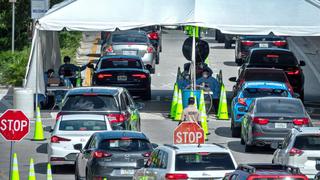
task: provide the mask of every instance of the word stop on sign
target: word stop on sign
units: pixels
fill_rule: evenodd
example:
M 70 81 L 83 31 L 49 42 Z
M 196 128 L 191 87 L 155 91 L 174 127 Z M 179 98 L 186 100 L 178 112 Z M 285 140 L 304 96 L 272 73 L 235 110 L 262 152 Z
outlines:
M 177 138 L 176 141 L 178 144 L 197 144 L 202 143 L 200 142 L 203 137 L 203 134 L 200 132 L 177 132 L 176 137 Z
M 28 127 L 28 121 L 26 120 L 16 120 L 6 119 L 2 119 L 4 120 L 0 121 L 0 130 L 3 131 L 7 130 L 8 131 L 13 131 L 15 132 L 20 131 L 24 131 L 26 127 L 27 129 Z

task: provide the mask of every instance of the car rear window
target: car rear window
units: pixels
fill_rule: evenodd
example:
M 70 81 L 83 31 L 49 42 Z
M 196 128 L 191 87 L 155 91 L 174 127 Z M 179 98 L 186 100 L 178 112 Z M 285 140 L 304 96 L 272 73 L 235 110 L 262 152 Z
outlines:
M 269 96 L 268 97 L 272 96 L 277 97 L 288 97 L 289 92 L 285 90 L 281 89 L 263 88 L 245 88 L 243 92 L 243 97 L 246 98 L 252 98 L 265 97 Z
M 105 139 L 101 141 L 100 142 L 98 146 L 99 146 L 99 149 L 107 151 L 118 152 L 125 152 L 144 151 L 150 151 L 152 150 L 152 146 L 150 142 L 148 140 L 142 139 L 136 139 L 125 138 L 121 139 Z
M 274 41 L 285 40 L 284 38 L 275 36 L 244 36 L 241 38 L 245 40 L 256 41 L 264 41 L 262 40 L 267 41 Z
M 115 34 L 113 35 L 112 36 L 112 42 L 115 43 L 130 43 L 128 42 L 135 43 L 147 43 L 148 41 L 147 36 L 143 34 Z
M 258 51 L 256 52 L 254 51 L 251 56 L 249 62 L 250 65 L 270 65 L 289 66 L 295 66 L 297 65 L 297 61 L 294 55 L 290 52 L 284 52 L 266 51 Z
M 280 113 L 299 114 L 304 114 L 304 110 L 303 106 L 298 100 L 288 99 L 262 99 L 257 102 L 257 112 L 260 113 Z
M 92 131 L 107 130 L 106 122 L 101 120 L 64 120 L 62 121 L 61 121 L 59 126 L 59 130 L 64 131 Z
M 119 58 L 115 58 L 113 59 L 106 59 L 102 60 L 100 67 L 100 69 L 111 68 L 135 68 L 142 69 L 142 65 L 140 61 L 135 59 L 129 59 Z
M 283 82 L 287 82 L 287 81 L 286 77 L 284 73 L 282 73 L 264 72 L 263 70 L 260 72 L 247 72 L 244 77 L 244 81 L 270 81 Z
M 176 155 L 175 170 L 178 171 L 198 171 L 223 170 L 232 170 L 236 169 L 231 158 L 229 154 L 227 153 L 208 153 L 204 152 L 206 153 L 196 153 L 178 154 Z
M 294 143 L 294 147 L 301 150 L 319 150 L 320 144 L 320 132 L 319 134 L 309 135 L 303 135 L 297 136 Z
M 63 111 L 118 111 L 119 109 L 117 106 L 117 102 L 113 96 L 100 95 L 90 94 L 85 94 L 81 95 L 72 95 L 68 96 L 62 108 Z

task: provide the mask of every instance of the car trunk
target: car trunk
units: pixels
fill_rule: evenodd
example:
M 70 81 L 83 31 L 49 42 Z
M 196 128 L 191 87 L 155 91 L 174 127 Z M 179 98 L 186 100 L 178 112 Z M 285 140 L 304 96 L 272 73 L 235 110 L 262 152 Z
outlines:
M 136 56 L 143 57 L 145 53 L 147 53 L 148 44 L 144 43 L 113 43 L 112 45 L 113 51 L 115 54 L 120 55 L 132 55 Z
M 107 70 L 103 70 L 96 73 L 96 82 L 99 86 L 100 82 L 102 84 L 115 84 L 113 85 L 120 84 L 131 84 L 133 85 L 141 83 L 147 79 L 148 78 L 147 73 L 143 72 L 145 71 L 134 69 L 119 69 L 115 68 L 113 69 Z

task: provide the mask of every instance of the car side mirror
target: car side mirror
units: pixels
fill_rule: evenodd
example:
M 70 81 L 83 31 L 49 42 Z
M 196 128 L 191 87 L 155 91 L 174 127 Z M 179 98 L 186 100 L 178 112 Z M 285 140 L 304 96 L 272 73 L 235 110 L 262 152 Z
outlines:
M 305 61 L 300 60 L 302 61 L 300 61 L 300 66 L 305 66 L 306 65 Z
M 82 149 L 82 145 L 83 144 L 79 143 L 74 145 L 74 149 L 77 150 L 81 151 Z
M 248 112 L 247 108 L 245 107 L 239 107 L 238 110 L 240 112 Z
M 300 94 L 298 93 L 294 93 L 293 96 L 295 98 L 299 98 L 300 96 Z
M 141 168 L 145 167 L 145 164 L 144 159 L 139 159 L 136 161 L 137 165 L 136 164 L 137 168 Z
M 135 107 L 139 110 L 143 109 L 145 105 L 146 104 L 142 103 L 138 102 L 140 103 L 135 103 Z
M 154 143 L 151 143 L 151 144 L 153 148 L 154 149 L 158 147 L 158 144 Z
M 235 82 L 237 81 L 236 77 L 231 77 L 230 76 L 229 81 L 234 82 Z
M 53 130 L 51 126 L 46 126 L 44 129 L 44 131 L 49 132 L 51 133 Z

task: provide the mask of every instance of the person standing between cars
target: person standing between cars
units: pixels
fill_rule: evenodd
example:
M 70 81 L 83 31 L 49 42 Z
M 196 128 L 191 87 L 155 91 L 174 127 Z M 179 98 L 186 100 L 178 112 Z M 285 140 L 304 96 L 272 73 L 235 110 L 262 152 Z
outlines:
M 197 122 L 200 126 L 201 122 L 200 124 L 200 113 L 195 105 L 195 98 L 193 97 L 189 97 L 188 102 L 188 106 L 184 109 L 181 117 L 181 121 L 179 122 L 186 121 Z
M 71 58 L 69 56 L 65 56 L 64 59 L 64 64 L 60 66 L 59 71 L 59 75 L 63 80 L 66 86 L 70 85 L 69 83 L 71 82 L 73 86 L 76 86 L 76 76 L 78 71 L 82 71 L 86 69 L 86 67 L 90 67 L 91 63 L 88 63 L 80 67 L 70 63 L 71 62 Z

